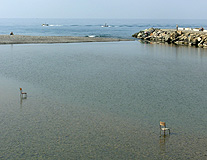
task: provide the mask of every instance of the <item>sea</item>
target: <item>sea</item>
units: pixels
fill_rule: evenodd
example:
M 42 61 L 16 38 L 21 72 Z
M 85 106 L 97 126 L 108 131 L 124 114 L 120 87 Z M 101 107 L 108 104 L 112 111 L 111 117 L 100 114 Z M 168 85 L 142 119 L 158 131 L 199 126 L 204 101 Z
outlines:
M 16 35 L 21 35 L 44 36 L 70 36 L 93 37 L 99 37 L 122 38 L 132 38 L 132 34 L 144 29 L 153 27 L 156 28 L 161 28 L 172 29 L 176 28 L 176 23 L 180 27 L 200 28 L 202 27 L 207 29 L 207 20 L 183 19 L 174 19 L 170 20 L 164 19 L 44 19 L 38 18 L 36 19 L 0 19 L 0 35 L 10 34 L 11 31 Z M 42 26 L 42 24 L 46 24 L 49 26 Z M 104 27 L 105 23 L 108 27 Z
M 134 39 L 134 41 L 108 42 L 69 43 L 59 44 L 22 44 L 0 45 L 0 159 L 38 159 L 105 160 L 138 159 L 142 160 L 179 159 L 207 159 L 207 77 L 207 49 L 185 46 L 178 46 L 170 44 L 153 44 L 142 42 L 131 37 L 134 33 L 147 28 L 175 28 L 177 23 L 180 27 L 201 28 L 207 28 L 207 20 L 187 20 L 109 19 L 0 19 L 0 34 L 6 35 L 12 32 L 16 35 L 51 36 L 67 36 L 125 38 Z M 164 121 L 170 130 L 170 135 L 166 130 L 166 133 L 160 132 L 160 121 Z M 21 96 L 19 88 L 26 92 L 28 96 Z M 103 27 L 106 22 L 109 27 Z M 49 24 L 43 27 L 42 24 Z

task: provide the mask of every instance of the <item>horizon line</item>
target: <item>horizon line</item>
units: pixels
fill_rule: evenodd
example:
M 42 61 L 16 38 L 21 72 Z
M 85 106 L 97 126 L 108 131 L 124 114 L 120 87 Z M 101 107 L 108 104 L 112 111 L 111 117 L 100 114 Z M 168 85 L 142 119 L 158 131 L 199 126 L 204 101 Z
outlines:
M 0 19 L 110 19 L 108 20 L 112 19 L 110 20 L 119 19 L 127 19 L 131 20 L 129 19 L 134 20 L 207 20 L 207 18 L 59 18 L 61 17 L 57 18 L 51 18 L 53 17 L 46 18 L 40 17 L 42 18 L 37 17 L 37 18 L 32 17 L 34 18 L 30 18 L 16 17 L 14 18 L 10 17 L 4 18 L 6 17 L 0 17 Z

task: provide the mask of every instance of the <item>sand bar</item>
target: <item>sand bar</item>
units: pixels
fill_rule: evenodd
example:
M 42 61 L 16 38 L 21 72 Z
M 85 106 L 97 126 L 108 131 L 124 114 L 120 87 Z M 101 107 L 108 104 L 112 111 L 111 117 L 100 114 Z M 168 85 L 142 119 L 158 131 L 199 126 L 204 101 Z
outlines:
M 81 37 L 63 36 L 34 36 L 16 35 L 0 35 L 0 44 L 25 44 L 42 43 L 72 43 L 89 42 L 107 42 L 124 41 L 133 41 L 133 39 L 124 39 L 112 38 L 94 37 Z

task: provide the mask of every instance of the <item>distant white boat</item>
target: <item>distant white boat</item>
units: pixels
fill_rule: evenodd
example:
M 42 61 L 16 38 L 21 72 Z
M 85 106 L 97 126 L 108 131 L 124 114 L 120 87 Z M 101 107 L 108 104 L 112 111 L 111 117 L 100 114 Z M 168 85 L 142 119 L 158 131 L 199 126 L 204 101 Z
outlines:
M 49 24 L 42 24 L 42 26 L 49 26 Z
M 103 26 L 100 27 L 109 27 L 106 22 Z

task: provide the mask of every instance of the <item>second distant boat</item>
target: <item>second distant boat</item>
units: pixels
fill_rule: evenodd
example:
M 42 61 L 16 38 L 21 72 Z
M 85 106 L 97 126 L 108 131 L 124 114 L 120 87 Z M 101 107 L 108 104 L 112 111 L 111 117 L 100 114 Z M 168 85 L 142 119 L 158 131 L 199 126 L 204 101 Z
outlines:
M 103 26 L 100 27 L 109 27 L 106 22 Z
M 42 26 L 49 26 L 49 24 L 42 24 Z

